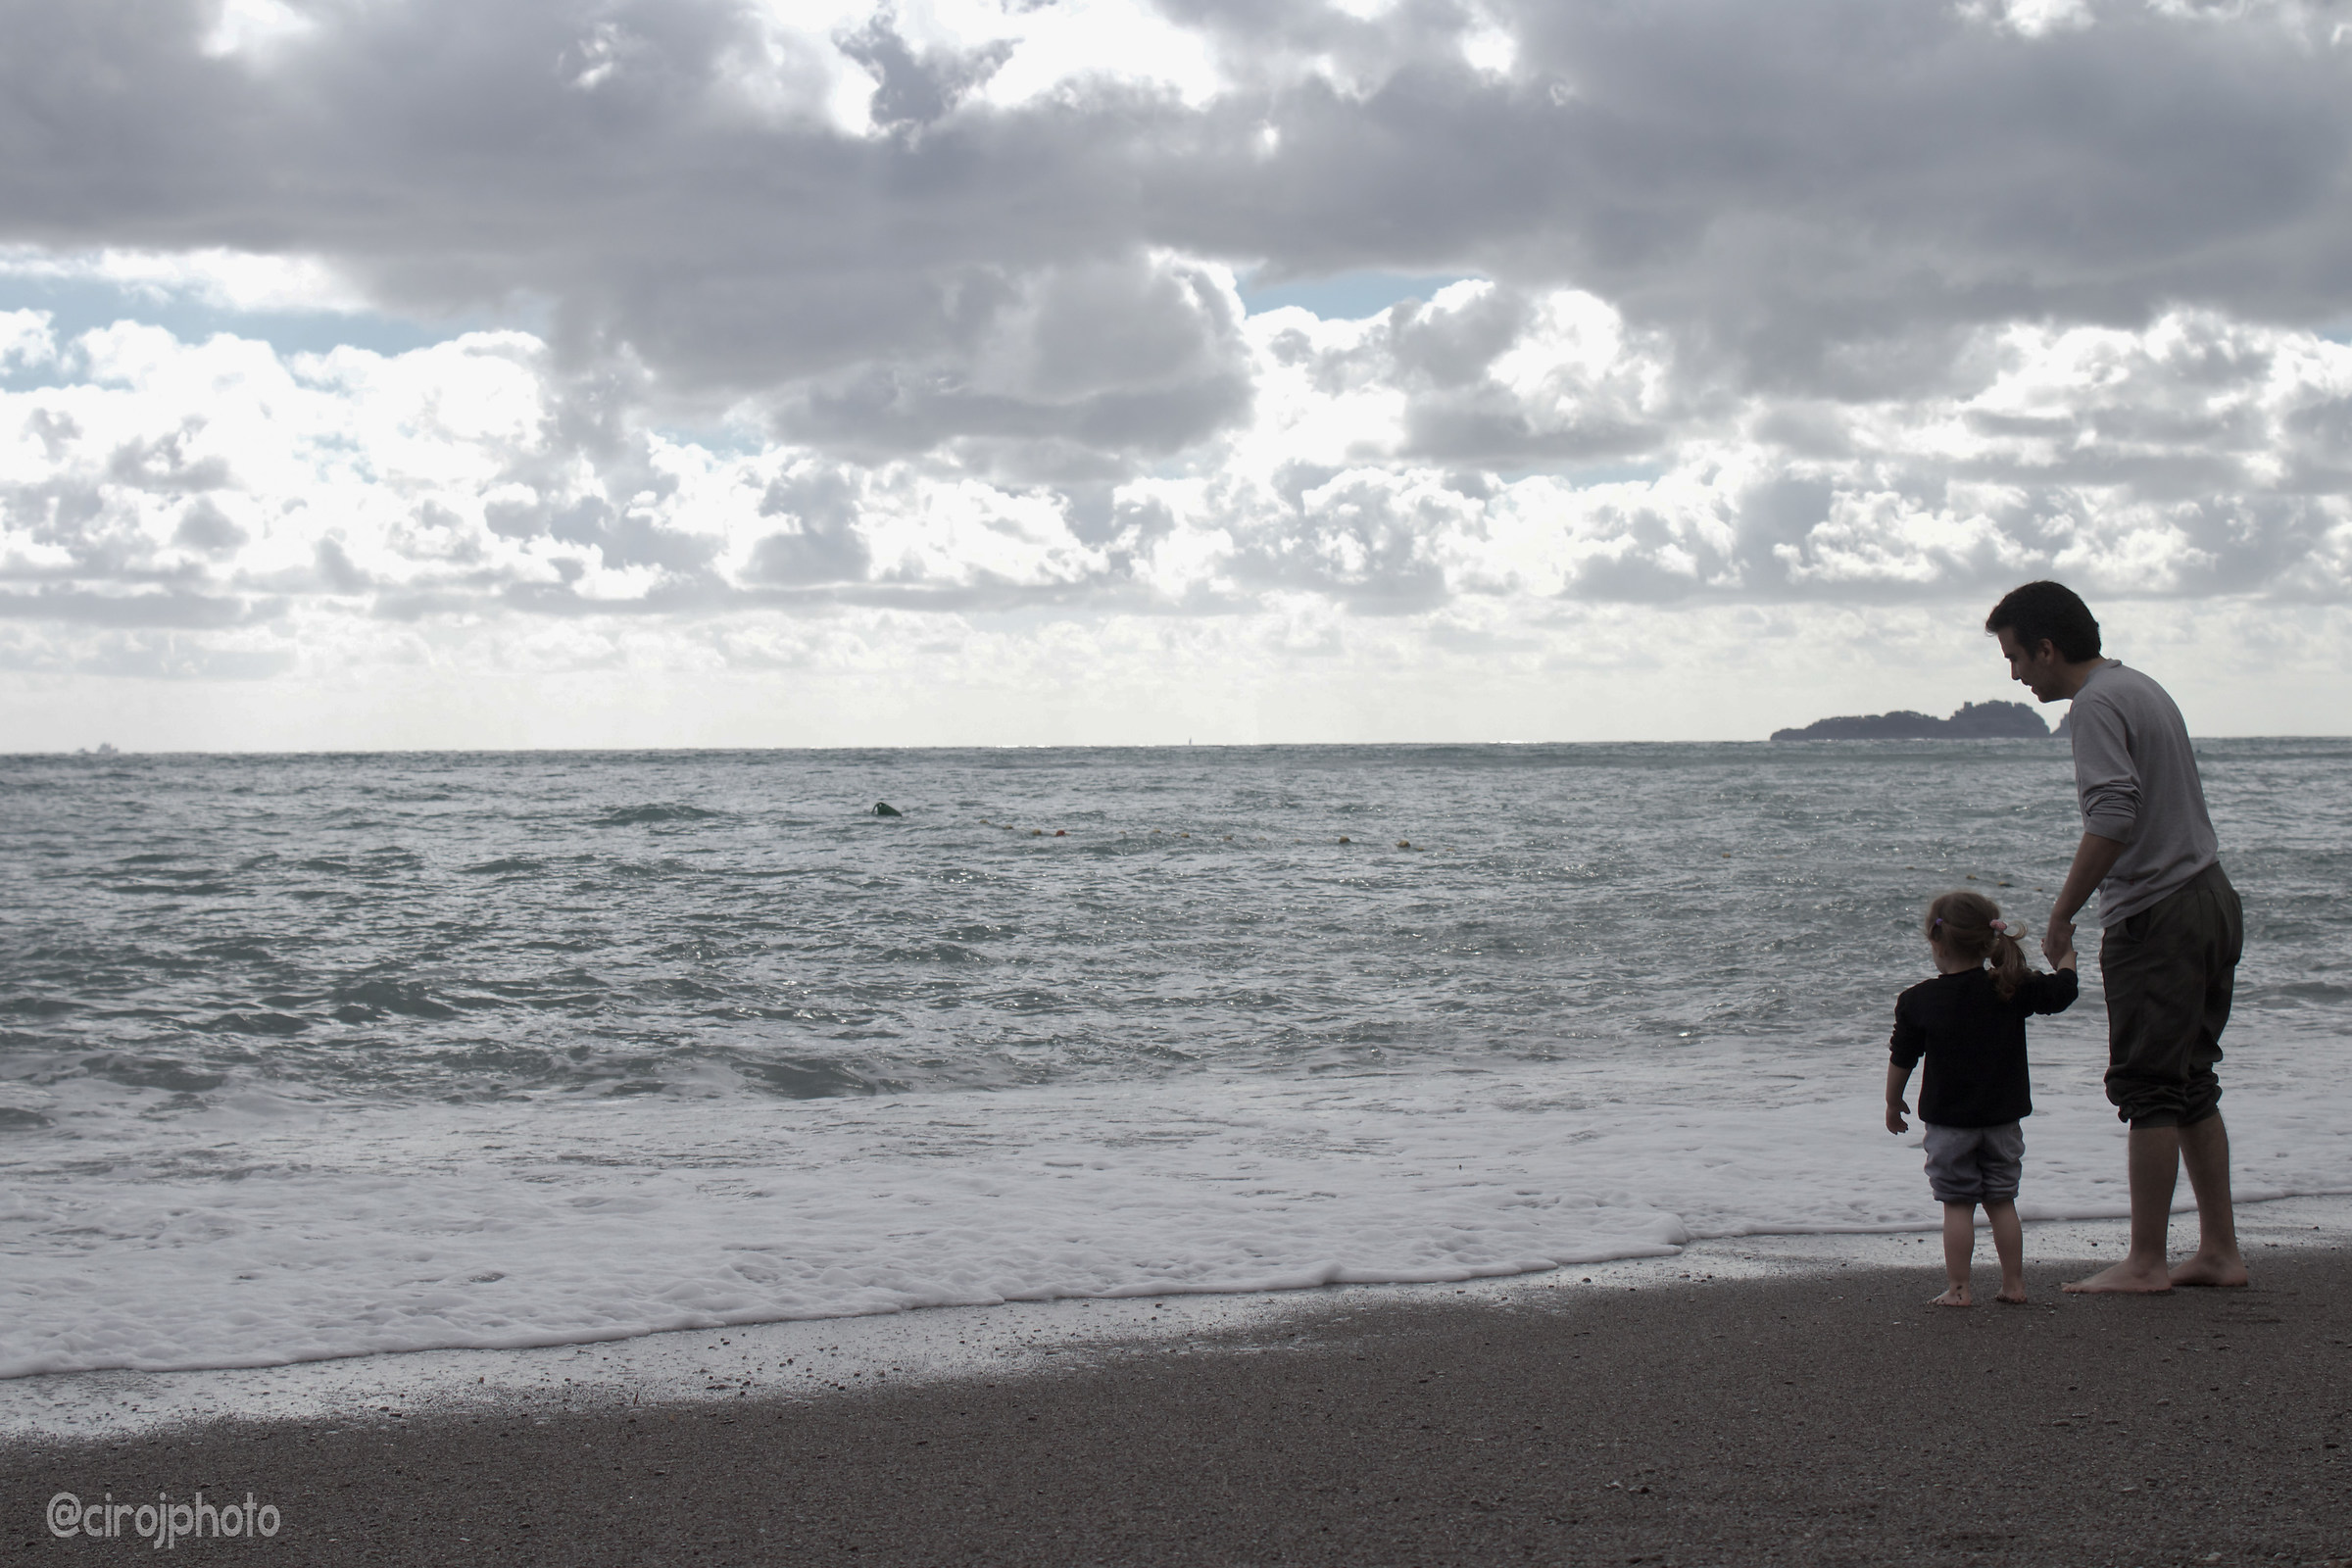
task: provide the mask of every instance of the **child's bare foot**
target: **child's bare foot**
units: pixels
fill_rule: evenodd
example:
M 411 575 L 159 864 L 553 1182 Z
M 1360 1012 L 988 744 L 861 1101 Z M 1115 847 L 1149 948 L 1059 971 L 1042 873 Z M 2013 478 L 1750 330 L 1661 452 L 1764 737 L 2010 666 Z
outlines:
M 2065 1283 L 2063 1291 L 2076 1294 L 2159 1294 L 2169 1292 L 2174 1285 L 2161 1260 L 2148 1264 L 2128 1258 L 2082 1280 Z
M 2015 1286 L 2005 1286 L 1996 1294 L 1995 1300 L 2003 1304 L 2027 1304 L 2028 1297 L 2024 1286 L 2020 1284 Z
M 1943 1295 L 1933 1299 L 1931 1304 L 1947 1307 L 1971 1307 L 1973 1303 L 1969 1287 L 1965 1285 L 1950 1286 Z

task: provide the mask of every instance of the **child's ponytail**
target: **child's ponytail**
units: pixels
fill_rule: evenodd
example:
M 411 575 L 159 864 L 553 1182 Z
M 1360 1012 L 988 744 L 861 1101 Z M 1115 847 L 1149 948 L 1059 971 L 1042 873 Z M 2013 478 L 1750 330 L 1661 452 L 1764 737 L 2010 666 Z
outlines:
M 2011 999 L 2031 973 L 2021 943 L 2028 932 L 2023 922 L 2003 920 L 1996 906 L 1981 894 L 1961 889 L 1938 896 L 1930 906 L 1925 927 L 1930 939 L 1962 957 L 1989 963 L 1996 994 L 2004 1000 Z
M 1992 920 L 1993 938 L 1989 955 L 1990 970 L 1996 994 L 2005 1001 L 2013 996 L 2031 973 L 2022 946 L 2027 930 L 2024 922 Z

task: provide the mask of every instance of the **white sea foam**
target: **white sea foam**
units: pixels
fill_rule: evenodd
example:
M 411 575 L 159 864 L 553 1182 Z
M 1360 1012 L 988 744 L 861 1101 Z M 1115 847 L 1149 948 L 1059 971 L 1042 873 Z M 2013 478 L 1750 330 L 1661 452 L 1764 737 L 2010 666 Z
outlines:
M 1594 1071 L 1562 1069 L 1324 1085 L 1234 1080 L 784 1103 L 740 1100 L 319 1110 L 251 1098 L 188 1121 L 120 1125 L 121 1156 L 106 1167 L 84 1157 L 12 1183 L 0 1214 L 0 1373 L 248 1366 L 381 1351 L 589 1342 L 674 1329 L 1057 1298 L 1279 1290 L 1334 1283 L 1461 1280 L 1667 1252 L 1702 1237 L 1922 1228 L 1933 1221 L 1915 1144 L 1883 1131 L 1875 1092 L 1777 1103 L 1633 1103 L 1605 1099 Z M 2341 1094 L 2289 1094 L 2281 1083 L 2230 1098 L 2242 1199 L 2352 1190 Z M 2094 1093 L 2072 1093 L 2029 1122 L 2028 1218 L 2123 1214 L 2122 1131 Z M 2309 1064 L 2312 1085 L 2344 1082 L 2342 1060 Z

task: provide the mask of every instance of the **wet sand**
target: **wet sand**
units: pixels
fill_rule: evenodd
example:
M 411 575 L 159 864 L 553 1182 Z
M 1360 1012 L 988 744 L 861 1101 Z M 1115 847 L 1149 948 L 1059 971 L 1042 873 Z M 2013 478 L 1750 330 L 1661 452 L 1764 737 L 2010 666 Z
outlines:
M 78 1442 L 19 1438 L 0 1446 L 1 1551 L 21 1562 L 113 1561 L 148 1543 L 53 1538 L 40 1508 L 59 1490 L 122 1502 L 254 1496 L 281 1511 L 274 1539 L 179 1541 L 175 1560 L 286 1563 L 1433 1564 L 1444 1563 L 2352 1563 L 2352 1252 L 2320 1250 L 2257 1254 L 2256 1288 L 2137 1299 L 2060 1298 L 2056 1286 L 2089 1262 L 2032 1266 L 2033 1305 L 1931 1309 L 1937 1270 L 1856 1268 L 1807 1276 L 1354 1298 L 1192 1339 L 1151 1336 L 1094 1344 L 1034 1370 L 568 1411 L 521 1402 L 293 1422 L 219 1421 Z

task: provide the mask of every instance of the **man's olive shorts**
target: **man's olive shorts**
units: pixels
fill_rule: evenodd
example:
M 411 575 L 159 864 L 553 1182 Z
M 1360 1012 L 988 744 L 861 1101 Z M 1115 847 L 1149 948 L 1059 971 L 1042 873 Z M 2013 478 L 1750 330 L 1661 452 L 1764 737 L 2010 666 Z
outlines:
M 2137 1128 L 2192 1126 L 2217 1114 L 2221 1090 L 2213 1067 L 2224 1055 L 2218 1042 L 2230 1010 L 2235 967 L 2243 951 L 2242 906 L 2218 862 L 2155 904 L 2103 931 L 2100 962 L 2110 1028 L 2110 1065 L 2105 1076 L 2106 1093 L 2122 1118 Z

